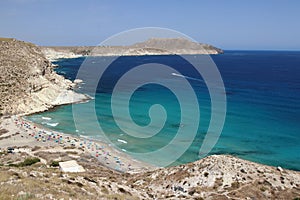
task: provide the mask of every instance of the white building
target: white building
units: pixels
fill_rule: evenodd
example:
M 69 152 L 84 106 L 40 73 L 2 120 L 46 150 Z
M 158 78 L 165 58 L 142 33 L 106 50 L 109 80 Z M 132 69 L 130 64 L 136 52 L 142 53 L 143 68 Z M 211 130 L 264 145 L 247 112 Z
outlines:
M 74 160 L 70 160 L 70 161 L 63 162 L 59 162 L 59 166 L 62 171 L 65 172 L 85 172 L 85 169 Z

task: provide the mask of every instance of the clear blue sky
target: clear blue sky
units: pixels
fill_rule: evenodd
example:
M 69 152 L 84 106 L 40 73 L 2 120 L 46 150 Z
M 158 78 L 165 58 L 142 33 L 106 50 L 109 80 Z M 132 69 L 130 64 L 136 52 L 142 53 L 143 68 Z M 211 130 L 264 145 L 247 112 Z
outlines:
M 110 36 L 119 32 L 138 27 L 162 27 L 176 30 L 186 34 L 200 42 L 212 44 L 223 49 L 266 49 L 279 50 L 283 49 L 294 50 L 300 50 L 300 1 L 296 0 L 193 0 L 177 0 L 87 0 L 0 0 L 0 37 L 14 37 L 23 40 L 30 41 L 39 45 L 95 45 Z

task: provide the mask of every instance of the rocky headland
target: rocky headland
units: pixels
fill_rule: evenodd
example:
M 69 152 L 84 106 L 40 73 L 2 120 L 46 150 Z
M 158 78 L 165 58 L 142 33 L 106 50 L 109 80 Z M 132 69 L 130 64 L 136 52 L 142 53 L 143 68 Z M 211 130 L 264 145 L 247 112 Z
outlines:
M 14 39 L 0 38 L 0 115 L 22 114 L 26 114 L 44 111 L 54 106 L 59 105 L 83 101 L 88 99 L 88 97 L 84 95 L 76 93 L 72 90 L 73 83 L 63 77 L 56 74 L 53 70 L 53 66 L 45 57 L 40 48 L 33 44 Z
M 173 54 L 182 55 L 205 54 L 219 54 L 224 52 L 222 50 L 211 45 L 193 42 L 183 38 L 152 38 L 142 42 L 136 43 L 132 45 L 126 46 L 94 46 L 62 47 L 42 47 L 42 50 L 49 60 L 53 60 L 61 58 L 71 58 L 89 55 L 90 56 L 130 56 L 153 55 L 175 55 Z

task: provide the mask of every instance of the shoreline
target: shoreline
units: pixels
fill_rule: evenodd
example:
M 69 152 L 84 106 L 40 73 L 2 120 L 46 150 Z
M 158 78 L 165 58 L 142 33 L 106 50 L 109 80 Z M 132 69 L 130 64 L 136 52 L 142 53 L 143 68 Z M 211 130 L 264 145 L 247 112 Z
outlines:
M 73 134 L 56 131 L 37 123 L 35 123 L 23 117 L 29 116 L 21 114 L 23 115 L 3 116 L 0 119 L 0 130 L 7 130 L 10 134 L 0 134 L 0 151 L 8 148 L 9 147 L 21 148 L 24 146 L 28 146 L 29 148 L 40 147 L 48 147 L 56 149 L 59 146 L 65 148 L 74 147 L 74 149 L 84 149 L 83 153 L 87 153 L 89 154 L 98 160 L 99 164 L 113 170 L 121 172 L 130 173 L 136 173 L 156 170 L 161 168 L 139 160 L 134 158 L 125 152 L 119 150 L 108 143 L 104 141 L 86 136 L 77 135 Z M 52 133 L 58 136 L 62 136 L 62 142 L 57 143 L 53 143 L 52 139 L 51 143 L 46 143 L 42 141 L 40 137 L 33 140 L 32 141 L 27 133 L 31 131 L 36 132 L 42 131 L 42 135 L 44 136 L 47 134 Z M 118 157 L 118 160 L 123 161 L 123 164 L 131 166 L 131 169 L 127 170 L 125 168 L 121 169 L 117 169 L 115 164 L 110 163 L 106 163 L 105 160 L 101 160 L 100 151 L 102 149 L 107 149 L 107 152 L 109 152 L 110 157 Z M 285 168 L 280 166 L 268 165 L 263 163 L 252 161 L 228 154 L 224 154 L 218 155 L 213 154 L 202 159 L 209 157 L 214 156 L 229 156 L 247 162 L 251 162 L 261 166 L 276 168 L 280 171 L 281 170 L 285 170 L 297 172 L 300 172 L 299 170 Z M 24 126 L 12 126 L 16 121 L 27 126 L 31 127 L 31 128 L 24 129 Z M 201 159 L 188 163 L 184 163 L 170 167 L 172 167 L 188 165 L 192 163 L 200 161 Z M 67 143 L 66 139 L 75 141 L 75 145 L 73 147 L 72 143 Z M 88 148 L 87 145 L 89 143 L 95 148 Z M 17 135 L 21 135 L 21 138 L 13 138 Z M 12 137 L 14 142 L 8 139 Z M 44 151 L 52 151 L 49 148 Z M 24 140 L 24 136 L 28 140 Z M 37 114 L 36 112 L 31 114 Z M 96 155 L 98 150 L 98 156 Z M 45 112 L 43 111 L 38 113 Z M 33 130 L 32 127 L 35 127 Z M 96 148 L 98 145 L 98 149 Z
M 157 167 L 152 166 L 149 164 L 136 160 L 129 155 L 120 151 L 103 141 L 92 139 L 51 130 L 41 125 L 32 122 L 24 118 L 24 116 L 12 116 L 9 118 L 3 119 L 0 126 L 2 130 L 6 130 L 10 132 L 0 136 L 0 144 L 1 148 L 15 147 L 18 148 L 24 146 L 28 146 L 29 149 L 33 149 L 37 146 L 43 148 L 44 151 L 49 152 L 58 152 L 65 148 L 68 149 L 73 149 L 81 151 L 81 153 L 90 155 L 98 160 L 99 164 L 113 170 L 121 172 L 134 173 L 157 169 Z
M 60 56 L 56 57 L 47 57 L 47 59 L 51 62 L 56 62 L 62 59 L 73 59 L 80 58 L 97 57 L 131 57 L 148 56 L 199 56 L 204 55 L 208 56 L 215 55 L 220 55 L 218 54 L 199 54 L 195 53 L 187 54 L 178 54 L 174 53 L 162 54 L 104 54 L 86 55 L 83 54 L 79 55 L 80 54 L 73 56 L 75 57 L 67 57 L 68 53 L 67 53 L 61 57 Z M 55 64 L 51 64 L 56 68 L 59 67 L 59 66 Z
M 223 50 L 220 49 L 211 45 L 195 42 L 185 38 L 150 38 L 142 42 L 138 42 L 134 44 L 123 46 L 111 46 L 107 45 L 87 46 L 41 46 L 42 51 L 48 59 L 52 61 L 59 57 L 70 58 L 74 58 L 79 55 L 104 56 L 130 56 L 153 55 L 171 55 L 175 54 L 180 55 L 180 54 L 184 55 L 201 54 L 210 55 L 223 53 Z
M 37 177 L 29 171 L 33 169 L 35 174 L 43 174 L 42 177 L 51 177 L 60 175 L 60 179 L 64 181 L 66 177 L 70 180 L 68 183 L 72 183 L 77 181 L 85 185 L 102 188 L 104 184 L 114 193 L 119 190 L 114 191 L 109 185 L 118 188 L 126 188 L 126 191 L 135 192 L 138 194 L 147 194 L 142 196 L 152 200 L 154 194 L 159 196 L 167 194 L 174 195 L 174 197 L 182 197 L 182 195 L 198 196 L 207 198 L 213 195 L 233 193 L 233 197 L 247 197 L 244 193 L 249 187 L 258 197 L 275 196 L 279 195 L 294 197 L 299 194 L 300 178 L 300 172 L 253 162 L 228 155 L 211 155 L 194 162 L 165 168 L 152 167 L 136 160 L 122 152 L 120 152 L 110 146 L 106 146 L 103 142 L 88 139 L 54 131 L 49 131 L 41 125 L 28 122 L 21 117 L 13 116 L 4 120 L 0 125 L 0 155 L 3 146 L 10 147 L 8 144 L 12 144 L 18 147 L 13 150 L 13 154 L 5 153 L 1 160 L 6 159 L 6 164 L 1 167 L 3 175 L 3 170 L 14 171 L 20 174 L 27 170 L 29 175 L 30 180 L 35 180 L 31 176 Z M 63 171 L 57 167 L 52 166 L 53 162 L 64 162 L 66 161 L 74 161 L 78 163 L 84 171 L 75 173 Z M 31 167 L 19 168 L 11 167 L 11 161 L 26 157 L 39 159 L 41 163 Z M 8 128 L 10 137 L 3 139 L 3 127 Z M 46 142 L 42 140 L 49 140 L 45 136 L 54 136 L 57 137 Z M 42 136 L 30 135 L 34 130 Z M 62 143 L 54 140 L 62 137 Z M 75 140 L 74 144 L 66 140 Z M 91 183 L 81 182 L 87 180 Z M 177 190 L 173 188 L 181 188 L 183 189 Z M 76 176 L 75 180 L 70 178 Z M 39 133 L 42 130 L 46 132 Z M 84 145 L 80 145 L 81 141 Z M 98 158 L 96 155 L 98 150 Z

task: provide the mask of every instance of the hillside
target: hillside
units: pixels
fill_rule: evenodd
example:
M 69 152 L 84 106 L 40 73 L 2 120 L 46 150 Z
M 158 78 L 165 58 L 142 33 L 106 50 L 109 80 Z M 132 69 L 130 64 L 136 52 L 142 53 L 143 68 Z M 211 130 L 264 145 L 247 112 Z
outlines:
M 198 54 L 215 54 L 224 53 L 221 49 L 205 44 L 193 42 L 183 38 L 153 38 L 142 42 L 127 46 L 88 46 L 66 47 L 42 47 L 42 49 L 47 58 L 51 60 L 64 57 L 65 58 L 69 58 L 88 55 L 93 56 L 129 56 L 152 55 L 171 55 L 175 54 L 179 55 Z
M 165 52 L 166 53 L 176 54 L 180 55 L 181 54 L 216 54 L 223 53 L 223 51 L 222 50 L 207 44 L 193 42 L 189 40 L 182 38 L 152 38 L 143 42 L 137 43 L 131 46 L 131 48 L 139 49 L 148 48 L 157 49 Z
M 53 72 L 53 67 L 49 61 L 44 56 L 39 47 L 31 43 L 24 42 L 13 39 L 5 38 L 0 38 L 0 115 L 20 114 L 29 113 L 46 110 L 56 105 L 63 104 L 86 99 L 84 95 L 77 94 L 70 90 L 72 85 L 71 81 L 67 80 Z M 70 98 L 63 99 L 59 96 L 63 96 L 66 95 Z
M 46 164 L 43 162 L 39 162 L 30 166 L 20 166 L 11 163 L 24 163 L 26 159 L 31 160 L 33 158 L 25 153 L 7 154 L 0 155 L 0 164 L 5 166 L 0 167 L 0 199 L 87 199 L 196 199 L 200 200 L 207 199 L 225 200 L 230 199 L 297 199 L 300 195 L 300 173 L 262 165 L 246 161 L 229 156 L 211 156 L 189 164 L 139 173 L 130 174 L 117 172 L 102 166 L 92 157 L 86 154 L 77 154 L 75 150 L 70 149 L 55 153 L 42 148 L 34 148 L 30 154 L 45 160 Z M 85 168 L 86 172 L 76 173 L 68 173 L 62 172 L 56 167 L 51 167 L 52 160 L 58 158 L 65 160 L 74 159 L 74 156 L 78 156 L 77 161 Z

